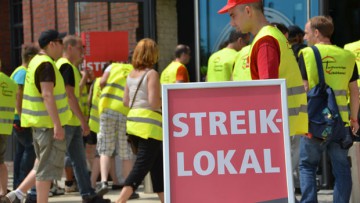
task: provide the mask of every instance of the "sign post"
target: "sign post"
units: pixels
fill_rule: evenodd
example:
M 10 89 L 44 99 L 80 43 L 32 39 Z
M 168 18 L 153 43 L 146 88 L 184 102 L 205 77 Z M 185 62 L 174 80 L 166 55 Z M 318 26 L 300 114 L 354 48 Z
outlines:
M 288 122 L 286 88 L 285 80 L 280 79 L 276 80 L 265 80 L 238 82 L 171 84 L 162 86 L 163 104 L 164 163 L 165 185 L 165 203 L 196 203 L 200 202 L 215 203 L 224 202 L 228 203 L 281 202 L 294 202 Z

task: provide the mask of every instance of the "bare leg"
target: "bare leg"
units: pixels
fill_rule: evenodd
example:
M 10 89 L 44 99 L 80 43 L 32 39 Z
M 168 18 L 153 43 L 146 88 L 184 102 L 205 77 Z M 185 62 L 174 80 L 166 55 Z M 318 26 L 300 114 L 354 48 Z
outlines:
M 125 180 L 128 176 L 133 167 L 133 160 L 122 160 L 122 176 L 124 177 L 121 177 Z
M 100 166 L 101 176 L 101 180 L 102 182 L 106 182 L 108 177 L 111 164 L 111 157 L 104 155 L 100 155 Z
M 37 198 L 37 202 L 42 203 L 48 203 L 48 196 L 51 184 L 52 181 L 36 181 Z
M 7 167 L 4 162 L 3 164 L 0 164 L 0 195 L 6 195 L 7 191 L 8 177 L 8 172 Z
M 97 187 L 96 186 L 97 179 L 100 173 L 100 161 L 98 157 L 94 158 L 92 163 L 91 178 L 91 183 L 93 188 Z
M 159 198 L 161 202 L 162 203 L 164 203 L 164 192 L 160 192 L 162 193 L 157 193 Z
M 112 156 L 111 160 L 110 175 L 113 181 L 113 185 L 119 185 L 118 176 L 117 178 L 116 173 L 115 158 L 113 157 Z
M 36 172 L 35 170 L 31 170 L 27 176 L 19 186 L 17 189 L 18 189 L 22 192 L 25 193 L 29 190 L 35 185 L 36 179 Z
M 116 203 L 126 203 L 126 202 L 129 198 L 132 195 L 133 191 L 132 187 L 128 186 L 124 186 L 126 187 L 122 187 L 124 188 L 121 190 L 119 198 L 116 201 Z

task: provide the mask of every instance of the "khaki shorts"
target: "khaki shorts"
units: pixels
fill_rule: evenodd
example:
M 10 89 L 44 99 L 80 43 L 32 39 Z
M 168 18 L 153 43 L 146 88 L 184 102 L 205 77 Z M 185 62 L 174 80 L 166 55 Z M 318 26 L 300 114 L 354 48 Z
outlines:
M 63 141 L 55 140 L 53 137 L 53 128 L 33 128 L 33 136 L 34 146 L 36 157 L 39 161 L 39 163 L 33 167 L 36 172 L 36 180 L 44 181 L 49 180 L 59 180 L 61 179 L 64 167 L 64 160 L 66 148 L 66 143 L 65 138 Z
M 6 135 L 1 135 L 0 133 L 0 164 L 3 164 L 4 163 L 6 148 L 8 136 Z

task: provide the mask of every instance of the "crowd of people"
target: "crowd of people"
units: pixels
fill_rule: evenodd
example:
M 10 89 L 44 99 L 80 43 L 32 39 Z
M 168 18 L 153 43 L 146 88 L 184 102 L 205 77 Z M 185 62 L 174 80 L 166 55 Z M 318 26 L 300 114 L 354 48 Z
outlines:
M 108 192 L 108 175 L 113 179 L 112 188 L 122 189 L 116 203 L 123 203 L 129 199 L 140 198 L 136 190 L 150 171 L 154 192 L 158 194 L 160 201 L 164 203 L 164 190 L 162 136 L 161 84 L 191 82 L 186 65 L 190 62 L 191 50 L 187 45 L 179 44 L 175 49 L 175 58 L 160 74 L 154 69 L 159 57 L 158 47 L 154 40 L 146 38 L 138 42 L 129 60 L 124 63 L 113 62 L 104 67 L 103 75 L 97 78 L 91 77 L 87 69 L 80 71 L 79 67 L 83 60 L 84 48 L 81 38 L 54 30 L 46 30 L 41 33 L 38 42 L 39 48 L 34 45 L 25 45 L 22 50 L 22 65 L 13 72 L 10 78 L 0 72 L 1 91 L 3 96 L 0 103 L 0 203 L 24 202 L 48 202 L 48 196 L 78 191 L 84 203 L 101 203 L 112 202 L 102 196 Z M 355 57 L 354 52 L 360 48 L 360 41 L 347 44 L 344 49 L 332 44 L 330 39 L 334 30 L 332 19 L 324 16 L 313 17 L 305 24 L 305 32 L 297 26 L 287 27 L 279 23 L 269 23 L 265 17 L 262 0 L 228 0 L 227 4 L 220 10 L 218 14 L 230 14 L 230 25 L 235 28 L 219 50 L 210 57 L 208 63 L 207 82 L 214 82 L 273 79 L 282 78 L 286 79 L 292 165 L 302 193 L 301 202 L 317 202 L 317 192 L 316 173 L 323 151 L 326 150 L 332 162 L 332 171 L 335 178 L 334 191 L 334 202 L 349 202 L 351 193 L 352 181 L 348 157 L 348 149 L 335 142 L 327 142 L 308 132 L 307 92 L 319 83 L 316 59 L 311 46 L 316 46 L 323 60 L 325 81 L 334 91 L 342 120 L 354 137 L 359 128 L 358 116 L 359 108 L 358 68 L 360 64 L 359 57 Z M 12 134 L 15 138 L 16 151 L 14 160 L 13 183 L 13 191 L 7 191 L 8 172 L 4 162 L 7 136 Z M 120 156 L 122 177 L 117 177 L 114 164 L 116 155 Z M 65 191 L 58 187 L 56 181 L 61 179 L 64 169 L 66 174 Z M 329 55 L 333 59 L 331 67 L 341 67 L 333 72 L 325 60 Z M 85 145 L 93 147 L 88 158 Z M 100 175 L 100 184 L 96 182 Z

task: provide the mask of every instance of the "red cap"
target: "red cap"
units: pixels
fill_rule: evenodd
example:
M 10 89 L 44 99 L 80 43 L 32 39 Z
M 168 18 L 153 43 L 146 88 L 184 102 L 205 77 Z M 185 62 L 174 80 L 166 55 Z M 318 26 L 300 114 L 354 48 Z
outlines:
M 242 4 L 246 4 L 251 3 L 258 2 L 261 0 L 228 0 L 227 4 L 221 9 L 217 12 L 220 14 L 223 14 L 228 12 L 228 10 L 236 6 L 237 5 Z

